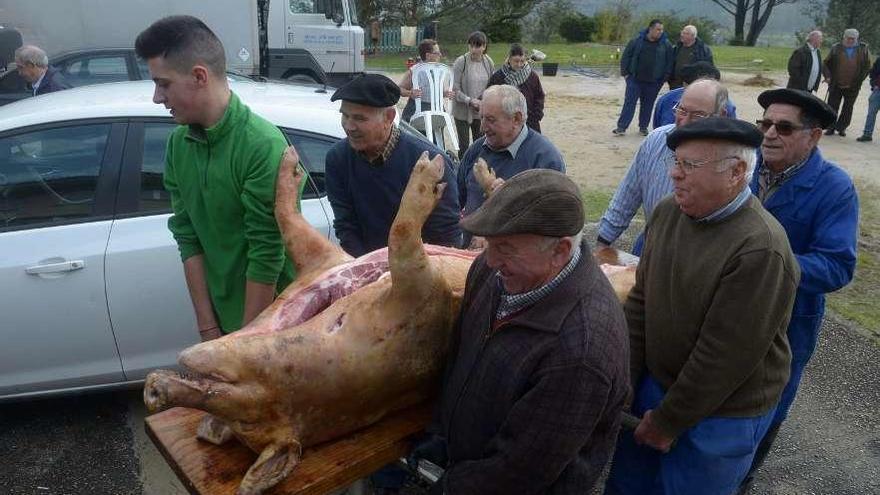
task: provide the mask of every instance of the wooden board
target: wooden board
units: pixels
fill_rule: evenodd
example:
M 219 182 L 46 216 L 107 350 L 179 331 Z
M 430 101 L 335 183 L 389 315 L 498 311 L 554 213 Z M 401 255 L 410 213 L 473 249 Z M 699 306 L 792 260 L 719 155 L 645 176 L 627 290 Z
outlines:
M 409 437 L 423 430 L 430 418 L 430 406 L 422 405 L 392 415 L 369 427 L 345 438 L 306 449 L 302 461 L 283 482 L 267 492 L 266 495 L 322 495 L 344 487 L 405 455 L 409 448 Z M 217 495 L 234 494 L 246 471 L 256 459 L 258 455 L 233 439 L 221 447 L 196 439 L 196 429 L 205 412 L 178 407 L 147 417 L 145 423 L 147 433 L 189 492 L 195 495 Z

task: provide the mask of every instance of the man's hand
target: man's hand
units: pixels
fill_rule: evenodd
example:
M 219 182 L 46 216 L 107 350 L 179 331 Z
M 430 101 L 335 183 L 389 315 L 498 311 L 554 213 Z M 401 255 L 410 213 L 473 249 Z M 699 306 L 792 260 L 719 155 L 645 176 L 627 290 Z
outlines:
M 481 100 L 474 98 L 475 99 L 471 99 L 469 103 L 472 108 L 477 111 L 479 111 L 481 107 Z
M 451 90 L 446 90 L 448 91 L 444 91 L 444 95 L 446 98 L 451 99 L 455 97 L 455 91 Z
M 674 437 L 670 437 L 663 433 L 652 421 L 652 410 L 647 410 L 642 419 L 634 432 L 634 438 L 636 443 L 640 445 L 646 445 L 659 451 L 665 453 L 669 451 L 675 439 Z
M 411 97 L 413 98 L 417 98 L 421 97 L 421 89 L 417 87 L 413 87 L 411 91 Z
M 214 326 L 212 327 L 203 329 L 199 328 L 199 334 L 201 338 L 202 342 L 216 339 L 222 337 L 222 332 L 218 326 Z
M 487 242 L 485 238 L 480 236 L 473 236 L 470 244 L 466 249 L 471 250 L 479 251 L 484 250 L 487 246 Z

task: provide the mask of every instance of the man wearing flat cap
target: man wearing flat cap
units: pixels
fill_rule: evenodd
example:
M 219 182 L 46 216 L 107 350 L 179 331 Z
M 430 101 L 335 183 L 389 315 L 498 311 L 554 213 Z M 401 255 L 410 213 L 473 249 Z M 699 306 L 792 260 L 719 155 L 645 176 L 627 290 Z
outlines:
M 636 272 L 636 281 L 624 306 L 630 337 L 630 370 L 635 392 L 631 412 L 642 419 L 634 431 L 621 431 L 605 495 L 627 494 L 726 495 L 734 493 L 748 470 L 759 441 L 769 427 L 788 377 L 791 355 L 785 334 L 800 272 L 783 229 L 751 193 L 748 184 L 756 163 L 755 149 L 763 137 L 751 123 L 712 116 L 676 129 L 668 137 L 668 146 L 676 152 L 669 171 L 674 183 L 674 195 L 659 203 L 649 221 L 644 251 Z
M 822 129 L 835 124 L 835 114 L 832 108 L 820 99 L 808 92 L 790 89 L 779 89 L 762 92 L 757 99 L 765 111 L 758 125 L 763 134 L 760 158 L 750 188 L 764 206 L 784 227 L 802 273 L 787 333 L 792 352 L 791 375 L 768 433 L 762 442 L 754 463 L 753 472 L 763 461 L 795 397 L 803 371 L 815 348 L 824 313 L 825 294 L 841 289 L 852 280 L 856 263 L 856 250 L 858 230 L 858 197 L 850 177 L 836 165 L 824 159 L 817 145 L 822 135 Z
M 445 468 L 445 475 L 435 484 L 433 493 L 460 494 L 585 494 L 594 485 L 609 458 L 619 429 L 621 411 L 629 395 L 626 329 L 621 307 L 608 281 L 581 240 L 584 217 L 579 188 L 561 172 L 535 168 L 518 174 L 501 184 L 480 208 L 461 221 L 462 229 L 487 239 L 487 249 L 472 263 L 452 341 L 441 396 L 429 436 L 414 449 L 411 459 L 425 458 Z
M 343 250 L 356 257 L 386 246 L 390 229 L 412 169 L 421 155 L 426 152 L 430 158 L 443 152 L 431 144 L 402 131 L 394 124 L 395 106 L 400 96 L 399 87 L 390 79 L 380 74 L 366 74 L 351 81 L 333 94 L 331 101 L 341 100 L 341 123 L 347 137 L 334 145 L 327 153 L 325 163 L 327 192 L 334 214 L 334 228 Z M 459 213 L 457 185 L 451 162 L 444 155 L 446 168 L 443 180 L 446 186 L 442 199 L 426 222 L 422 232 L 423 240 L 428 243 L 456 247 L 460 244 L 461 233 L 458 224 Z

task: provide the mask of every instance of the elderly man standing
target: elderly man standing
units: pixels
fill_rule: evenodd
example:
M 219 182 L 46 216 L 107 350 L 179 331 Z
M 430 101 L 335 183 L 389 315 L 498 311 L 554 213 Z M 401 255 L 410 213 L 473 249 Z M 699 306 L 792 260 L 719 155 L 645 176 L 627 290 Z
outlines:
M 516 87 L 508 85 L 497 85 L 488 87 L 484 92 L 480 109 L 481 131 L 485 134 L 473 143 L 465 153 L 459 165 L 457 178 L 458 184 L 459 201 L 462 207 L 462 213 L 465 218 L 475 211 L 484 203 L 484 194 L 475 177 L 473 167 L 479 158 L 484 159 L 499 179 L 507 179 L 525 170 L 540 168 L 551 169 L 565 172 L 565 165 L 563 157 L 556 147 L 543 135 L 525 125 L 527 118 L 527 108 L 526 99 Z M 471 236 L 467 232 L 464 236 L 470 245 Z M 482 246 L 481 240 L 477 240 L 478 245 Z
M 49 66 L 48 58 L 45 52 L 37 46 L 29 45 L 24 45 L 15 50 L 14 57 L 17 69 L 22 78 L 33 87 L 33 96 L 45 94 L 71 88 L 60 73 L 53 67 Z
M 856 251 L 858 232 L 858 197 L 850 177 L 836 165 L 824 159 L 817 146 L 824 128 L 831 126 L 835 120 L 834 110 L 810 93 L 797 90 L 780 89 L 763 92 L 757 100 L 765 110 L 763 118 L 757 122 L 764 134 L 760 161 L 750 187 L 766 208 L 783 226 L 800 267 L 801 277 L 787 334 L 792 353 L 791 374 L 768 432 L 758 451 L 749 478 L 762 463 L 794 400 L 803 371 L 815 348 L 825 309 L 825 294 L 842 288 L 852 280 L 856 263 Z
M 869 72 L 871 65 L 869 50 L 867 44 L 859 41 L 859 32 L 855 29 L 845 29 L 843 42 L 834 44 L 823 64 L 823 75 L 829 86 L 828 104 L 838 115 L 836 123 L 825 131 L 825 135 L 833 135 L 836 131 L 842 137 L 846 135 L 846 130 L 851 122 L 853 108 L 862 84 Z M 841 109 L 841 98 L 843 102 Z
M 487 239 L 488 247 L 472 264 L 453 338 L 435 423 L 429 429 L 432 433 L 412 452 L 411 459 L 425 458 L 447 469 L 432 493 L 463 494 L 588 494 L 608 461 L 619 428 L 621 411 L 629 395 L 626 328 L 619 301 L 581 238 L 584 216 L 580 191 L 572 181 L 560 172 L 540 169 L 524 171 L 503 183 L 476 212 L 460 221 L 463 229 Z
M 673 160 L 673 153 L 667 146 L 667 138 L 676 128 L 697 120 L 713 116 L 727 116 L 728 90 L 714 79 L 702 79 L 690 84 L 685 88 L 680 101 L 675 107 L 675 123 L 654 129 L 642 143 L 625 176 L 619 185 L 609 205 L 600 220 L 597 243 L 600 248 L 611 245 L 628 227 L 639 208 L 643 208 L 646 220 L 650 218 L 655 207 L 661 200 L 673 192 L 673 182 L 669 175 L 668 164 Z M 633 254 L 641 255 L 645 235 L 639 234 L 633 248 Z
M 823 35 L 821 31 L 816 30 L 809 33 L 805 44 L 793 52 L 790 57 L 788 63 L 788 69 L 789 79 L 786 87 L 793 89 L 798 89 L 811 92 L 815 92 L 818 88 L 820 82 L 822 71 L 821 53 L 820 49 L 823 39 Z
M 668 146 L 676 152 L 670 173 L 675 185 L 674 195 L 657 206 L 649 222 L 644 253 L 638 266 L 635 283 L 624 308 L 629 327 L 631 375 L 636 388 L 632 411 L 642 418 L 634 432 L 621 433 L 605 494 L 672 494 L 729 495 L 735 491 L 748 470 L 759 441 L 769 427 L 788 376 L 791 354 L 785 334 L 799 278 L 799 268 L 782 227 L 761 205 L 748 186 L 755 164 L 755 149 L 763 137 L 753 125 L 733 119 L 710 117 L 676 129 L 668 137 Z
M 710 47 L 697 36 L 698 32 L 696 27 L 692 25 L 687 25 L 682 30 L 680 34 L 680 40 L 675 45 L 673 49 L 673 69 L 668 83 L 671 90 L 681 87 L 683 82 L 683 78 L 682 71 L 685 66 L 700 62 L 704 62 L 714 66 L 713 56 Z
M 347 137 L 334 145 L 326 154 L 326 187 L 334 215 L 334 228 L 341 245 L 346 252 L 356 257 L 386 246 L 389 232 L 412 169 L 421 155 L 427 152 L 431 157 L 442 152 L 433 145 L 401 131 L 394 123 L 396 111 L 394 107 L 400 96 L 399 86 L 387 77 L 379 74 L 366 74 L 355 79 L 337 90 L 331 97 L 331 101 L 342 100 L 340 109 L 342 125 Z M 458 192 L 451 162 L 445 157 L 444 181 L 447 185 L 441 200 L 423 227 L 422 235 L 425 242 L 440 245 L 458 247 L 460 243 Z
M 626 84 L 625 99 L 616 128 L 611 132 L 616 135 L 623 135 L 634 117 L 636 102 L 640 103 L 639 116 L 639 130 L 642 135 L 647 135 L 654 104 L 661 87 L 670 76 L 673 66 L 673 48 L 668 40 L 661 21 L 653 19 L 646 28 L 627 44 L 620 62 L 621 75 L 625 78 Z

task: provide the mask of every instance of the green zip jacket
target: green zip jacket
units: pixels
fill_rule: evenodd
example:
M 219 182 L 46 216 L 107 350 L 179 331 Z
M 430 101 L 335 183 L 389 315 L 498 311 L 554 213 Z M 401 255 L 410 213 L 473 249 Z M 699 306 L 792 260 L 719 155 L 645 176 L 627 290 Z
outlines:
M 283 290 L 293 279 L 293 265 L 285 254 L 282 239 L 274 215 L 275 186 L 279 162 L 287 145 L 286 139 L 277 127 L 255 114 L 232 93 L 223 118 L 214 126 L 206 129 L 198 125 L 180 126 L 171 134 L 167 148 L 164 183 L 171 196 L 173 213 L 168 223 L 183 261 L 197 254 L 204 254 L 207 284 L 214 309 L 224 333 L 238 330 L 242 325 L 247 280 L 260 283 L 276 284 L 276 292 Z

